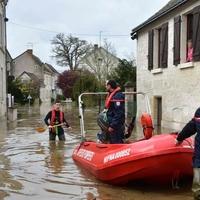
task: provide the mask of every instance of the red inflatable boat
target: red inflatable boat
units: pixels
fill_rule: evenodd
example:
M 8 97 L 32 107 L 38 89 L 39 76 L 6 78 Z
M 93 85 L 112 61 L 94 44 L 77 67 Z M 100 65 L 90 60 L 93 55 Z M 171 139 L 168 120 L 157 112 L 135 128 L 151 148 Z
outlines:
M 145 113 L 140 119 L 144 129 L 144 139 L 127 144 L 102 144 L 90 141 L 81 142 L 75 149 L 72 156 L 74 160 L 80 167 L 84 168 L 93 174 L 98 179 L 111 184 L 124 184 L 128 182 L 137 182 L 137 181 L 154 184 L 167 183 L 174 183 L 183 179 L 192 177 L 192 166 L 193 144 L 193 138 L 186 139 L 182 144 L 177 146 L 175 143 L 176 133 L 156 135 L 151 137 L 152 131 L 148 129 L 148 125 L 146 130 L 144 125 L 152 122 Z M 80 111 L 82 137 L 85 139 L 84 125 L 82 117 L 81 108 Z M 82 102 L 80 97 L 79 101 Z

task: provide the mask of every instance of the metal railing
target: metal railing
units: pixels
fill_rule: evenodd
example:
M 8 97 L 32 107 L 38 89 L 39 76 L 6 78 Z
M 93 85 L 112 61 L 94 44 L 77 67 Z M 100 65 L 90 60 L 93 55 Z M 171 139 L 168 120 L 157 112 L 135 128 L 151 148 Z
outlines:
M 109 93 L 105 92 L 89 92 L 87 93 L 83 93 L 78 97 L 79 109 L 80 126 L 81 134 L 81 140 L 84 141 L 85 139 L 85 133 L 86 135 L 84 120 L 83 110 L 84 108 L 84 104 L 82 100 L 82 97 L 88 95 L 105 95 Z M 151 112 L 149 100 L 148 96 L 145 93 L 141 92 L 123 92 L 123 94 L 128 95 L 142 95 L 144 97 L 146 106 L 147 114 L 148 112 L 151 116 Z

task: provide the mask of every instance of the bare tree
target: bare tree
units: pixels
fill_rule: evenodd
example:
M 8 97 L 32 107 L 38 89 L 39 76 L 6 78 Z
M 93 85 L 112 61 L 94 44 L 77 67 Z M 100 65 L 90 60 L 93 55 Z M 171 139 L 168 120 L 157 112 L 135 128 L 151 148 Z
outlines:
M 105 69 L 106 69 L 104 73 L 105 78 L 108 79 L 108 77 L 110 74 L 118 64 L 118 61 L 116 66 L 116 62 L 114 58 L 113 60 L 114 56 L 116 59 L 116 51 L 113 45 L 105 39 L 104 42 L 104 46 L 103 46 L 106 51 L 105 52 L 104 61 Z
M 65 36 L 65 35 L 61 33 L 57 35 L 56 35 L 52 41 L 53 48 L 52 50 L 54 55 L 52 56 L 56 58 L 56 60 L 57 64 L 61 66 L 69 67 L 69 69 L 74 71 L 78 69 L 79 63 L 81 58 L 84 57 L 89 50 L 90 49 L 90 45 L 84 40 L 80 40 L 80 39 L 71 35 Z

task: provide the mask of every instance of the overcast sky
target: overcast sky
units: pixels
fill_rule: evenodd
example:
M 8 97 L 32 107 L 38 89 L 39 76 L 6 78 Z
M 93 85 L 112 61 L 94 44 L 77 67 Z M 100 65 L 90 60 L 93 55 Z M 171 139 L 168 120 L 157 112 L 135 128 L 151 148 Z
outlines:
M 23 52 L 28 48 L 33 48 L 34 54 L 40 58 L 43 62 L 47 62 L 55 66 L 59 70 L 60 68 L 55 65 L 55 61 L 51 57 L 52 55 L 51 48 L 52 50 L 51 41 L 57 33 L 73 34 L 72 35 L 88 41 L 87 42 L 100 44 L 100 32 L 101 34 L 101 44 L 105 39 L 114 46 L 118 57 L 123 58 L 128 58 L 135 53 L 135 41 L 130 40 L 130 34 L 132 29 L 144 21 L 166 4 L 168 0 L 99 0 L 19 0 L 9 0 L 7 8 L 7 16 L 9 20 L 7 23 L 7 31 L 8 49 L 10 52 L 12 57 L 14 58 Z

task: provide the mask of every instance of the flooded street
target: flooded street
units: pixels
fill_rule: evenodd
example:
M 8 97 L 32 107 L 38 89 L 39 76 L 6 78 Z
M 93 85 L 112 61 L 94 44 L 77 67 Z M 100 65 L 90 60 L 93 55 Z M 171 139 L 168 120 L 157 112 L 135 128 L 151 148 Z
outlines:
M 72 153 L 75 146 L 80 142 L 79 125 L 78 112 L 69 106 L 65 110 L 67 120 L 73 129 L 69 132 L 65 132 L 66 139 L 65 143 L 58 142 L 54 143 L 49 143 L 48 138 L 48 131 L 46 128 L 45 132 L 39 133 L 35 130 L 36 127 L 41 126 L 43 118 L 50 108 L 50 106 L 41 105 L 40 108 L 33 108 L 23 107 L 18 109 L 18 121 L 13 123 L 0 122 L 1 127 L 0 134 L 0 199 L 11 200 L 33 200 L 37 199 L 46 200 L 60 200 L 67 199 L 75 200 L 88 199 L 92 200 L 95 196 L 97 200 L 116 200 L 120 199 L 129 200 L 183 200 L 192 200 L 192 194 L 190 190 L 190 184 L 184 185 L 179 189 L 163 188 L 147 186 L 131 186 L 121 187 L 105 184 L 97 180 L 92 176 L 77 166 L 72 159 Z M 90 137 L 94 139 L 97 131 L 95 122 L 96 116 L 95 112 L 91 110 L 87 114 L 90 125 L 87 123 L 90 130 Z

